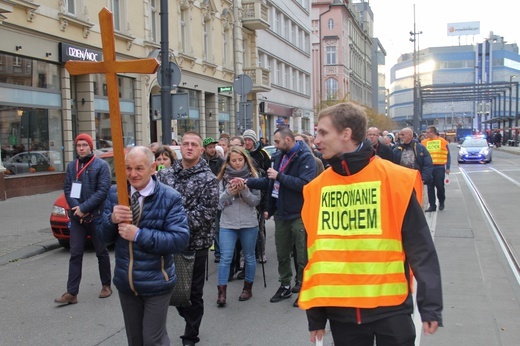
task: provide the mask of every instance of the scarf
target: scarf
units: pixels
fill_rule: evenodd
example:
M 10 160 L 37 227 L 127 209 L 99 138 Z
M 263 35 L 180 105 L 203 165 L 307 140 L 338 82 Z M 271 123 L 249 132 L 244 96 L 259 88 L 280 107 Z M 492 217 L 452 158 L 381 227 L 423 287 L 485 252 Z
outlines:
M 249 168 L 247 164 L 245 164 L 241 169 L 237 170 L 231 167 L 231 165 L 227 165 L 222 179 L 225 187 L 229 181 L 234 178 L 239 178 L 246 179 L 250 177 L 251 173 Z
M 376 155 L 374 149 L 369 141 L 360 144 L 360 146 L 355 152 L 347 153 L 337 156 L 327 160 L 333 170 L 338 174 L 345 176 L 351 175 L 356 173 L 362 170 L 369 163 L 371 158 Z

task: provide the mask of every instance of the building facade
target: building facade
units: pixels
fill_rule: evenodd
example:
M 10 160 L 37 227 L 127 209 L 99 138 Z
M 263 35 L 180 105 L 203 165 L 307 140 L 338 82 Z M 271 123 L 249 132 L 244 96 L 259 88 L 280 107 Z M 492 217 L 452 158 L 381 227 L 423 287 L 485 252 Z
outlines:
M 94 137 L 96 149 L 110 148 L 112 144 L 106 82 L 103 74 L 70 76 L 64 66 L 68 60 L 102 61 L 103 57 L 98 13 L 105 6 L 113 13 L 115 36 L 116 60 L 127 60 L 158 56 L 161 47 L 160 0 L 145 0 L 135 4 L 127 1 L 73 0 L 48 1 L 44 0 L 0 0 L 0 35 L 2 42 L 0 49 L 0 128 L 1 160 L 6 165 L 0 165 L 0 199 L 63 188 L 63 169 L 76 156 L 73 141 L 77 134 L 85 132 Z M 172 139 L 178 140 L 186 131 L 198 131 L 203 137 L 210 136 L 217 137 L 224 132 L 232 134 L 238 133 L 241 117 L 234 113 L 241 106 L 232 89 L 237 75 L 246 74 L 254 81 L 252 89 L 245 98 L 252 103 L 256 102 L 258 92 L 270 91 L 270 70 L 258 66 L 257 31 L 269 27 L 269 12 L 265 0 L 175 0 L 168 3 L 170 61 L 178 66 L 181 76 L 172 93 L 188 95 L 188 110 L 181 114 L 172 114 L 176 119 L 172 121 Z M 124 144 L 128 146 L 148 144 L 155 141 L 162 142 L 161 123 L 157 113 L 152 111 L 152 100 L 154 95 L 160 94 L 158 75 L 120 74 L 118 78 Z M 245 120 L 258 124 L 258 108 Z M 9 170 L 3 167 L 14 161 Z M 32 179 L 27 185 L 24 179 Z
M 373 74 L 378 72 L 373 70 L 372 62 L 373 30 L 373 14 L 368 3 L 364 2 L 355 3 L 345 0 L 314 0 L 312 4 L 312 18 L 313 40 L 312 45 L 314 66 L 313 70 L 314 100 L 315 108 L 320 108 L 320 104 L 324 101 L 337 100 L 353 101 L 365 106 L 374 108 L 372 99 L 373 89 Z
M 517 44 L 509 44 L 501 37 L 492 34 L 482 43 L 471 45 L 423 48 L 417 52 L 417 77 L 421 88 L 432 86 L 452 85 L 457 84 L 479 87 L 496 84 L 501 84 L 505 86 L 505 95 L 499 95 L 500 103 L 493 106 L 483 94 L 480 101 L 478 95 L 455 101 L 422 102 L 422 110 L 421 129 L 425 130 L 428 125 L 435 125 L 440 131 L 451 132 L 458 128 L 471 128 L 483 132 L 492 128 L 505 130 L 506 136 L 514 126 L 510 121 L 514 119 L 518 101 L 515 88 L 520 77 L 520 57 Z M 403 127 L 413 125 L 413 80 L 414 70 L 413 53 L 402 54 L 397 63 L 391 69 L 389 99 L 389 114 L 396 123 Z M 504 121 L 490 119 L 497 119 L 502 118 Z
M 312 67 L 310 42 L 311 38 L 310 17 L 311 4 L 309 0 L 267 0 L 269 15 L 269 29 L 257 32 L 257 53 L 258 69 L 270 71 L 271 79 L 271 90 L 258 93 L 256 100 L 259 111 L 258 122 L 255 127 L 260 137 L 265 137 L 270 144 L 272 142 L 274 131 L 281 126 L 289 126 L 294 132 L 313 131 L 314 125 L 314 115 L 312 97 Z

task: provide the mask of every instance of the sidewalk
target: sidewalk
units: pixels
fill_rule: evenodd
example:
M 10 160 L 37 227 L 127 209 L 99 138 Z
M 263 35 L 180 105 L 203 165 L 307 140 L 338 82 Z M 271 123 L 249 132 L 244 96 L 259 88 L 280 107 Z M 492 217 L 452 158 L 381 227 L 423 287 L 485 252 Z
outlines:
M 516 147 L 510 146 L 505 146 L 503 145 L 499 148 L 494 147 L 493 151 L 494 150 L 498 151 L 502 151 L 518 155 L 520 155 L 520 146 Z
M 40 253 L 59 247 L 59 244 L 52 234 L 49 221 L 50 215 L 54 201 L 62 193 L 62 189 L 50 193 L 11 198 L 0 202 L 0 266 L 12 261 L 33 256 Z

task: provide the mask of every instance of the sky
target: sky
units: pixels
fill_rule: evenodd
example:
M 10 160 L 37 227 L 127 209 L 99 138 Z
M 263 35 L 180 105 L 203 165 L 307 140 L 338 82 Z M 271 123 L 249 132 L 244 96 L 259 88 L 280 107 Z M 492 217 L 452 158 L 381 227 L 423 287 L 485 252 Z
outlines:
M 471 0 L 438 0 L 434 1 L 418 0 L 364 0 L 369 3 L 374 16 L 374 36 L 380 40 L 386 52 L 387 82 L 389 82 L 389 68 L 394 65 L 401 54 L 413 52 L 414 44 L 409 41 L 411 32 L 414 28 L 414 3 L 415 5 L 415 32 L 424 32 L 418 36 L 419 49 L 434 47 L 459 45 L 459 38 L 447 36 L 447 23 L 480 22 L 480 35 L 460 37 L 460 45 L 467 45 L 480 43 L 489 36 L 491 30 L 495 35 L 502 36 L 507 43 L 515 43 L 520 44 L 520 30 L 518 26 L 518 7 L 516 1 L 508 0 L 479 1 Z

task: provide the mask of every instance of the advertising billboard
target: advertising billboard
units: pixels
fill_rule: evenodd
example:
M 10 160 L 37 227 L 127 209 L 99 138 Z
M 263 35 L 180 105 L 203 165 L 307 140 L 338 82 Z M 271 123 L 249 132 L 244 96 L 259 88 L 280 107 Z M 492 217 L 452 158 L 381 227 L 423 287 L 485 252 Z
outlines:
M 480 33 L 480 23 L 481 22 L 478 21 L 474 22 L 451 23 L 448 23 L 447 28 L 447 35 L 450 36 L 454 36 L 475 35 L 479 35 Z

